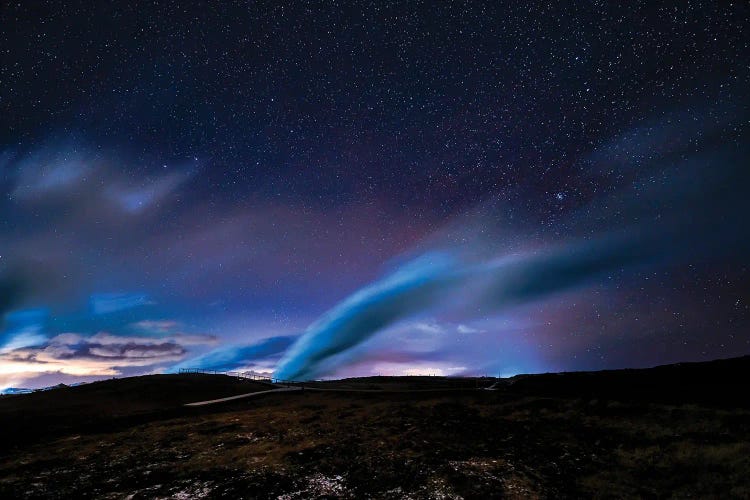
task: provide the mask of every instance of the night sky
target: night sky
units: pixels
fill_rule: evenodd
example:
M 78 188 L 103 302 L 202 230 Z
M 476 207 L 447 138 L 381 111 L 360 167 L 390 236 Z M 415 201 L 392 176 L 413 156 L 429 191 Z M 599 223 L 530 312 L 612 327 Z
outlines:
M 196 367 L 267 372 L 294 379 L 380 374 L 508 375 L 527 372 L 636 367 L 750 354 L 750 164 L 750 7 L 747 3 L 680 1 L 670 2 L 447 2 L 2 2 L 0 20 L 0 389 L 43 386 Z

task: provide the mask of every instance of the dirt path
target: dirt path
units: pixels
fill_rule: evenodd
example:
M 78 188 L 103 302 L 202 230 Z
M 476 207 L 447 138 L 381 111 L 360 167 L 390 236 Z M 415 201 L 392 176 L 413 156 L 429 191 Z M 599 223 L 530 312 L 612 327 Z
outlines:
M 306 390 L 304 391 L 329 392 L 345 392 L 349 393 L 354 392 L 377 393 L 427 393 L 432 392 L 463 391 L 474 391 L 478 389 L 474 388 L 451 388 L 429 389 L 398 389 L 394 390 L 384 389 L 365 389 L 343 388 L 322 388 L 295 386 L 289 386 L 270 390 L 251 393 L 211 400 L 189 403 L 183 405 L 192 407 L 203 406 L 241 399 L 272 393 Z
M 302 390 L 302 387 L 284 387 L 270 390 L 243 394 L 234 396 L 211 400 L 189 403 L 185 404 L 184 406 L 194 407 L 203 406 L 219 403 L 235 400 L 253 397 L 271 393 L 281 392 L 296 391 Z

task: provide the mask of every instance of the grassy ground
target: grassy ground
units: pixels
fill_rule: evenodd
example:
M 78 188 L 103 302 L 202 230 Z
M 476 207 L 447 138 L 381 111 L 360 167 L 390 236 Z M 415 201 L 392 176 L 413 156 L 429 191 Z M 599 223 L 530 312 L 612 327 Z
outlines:
M 661 403 L 653 400 L 566 395 L 558 397 L 530 393 L 532 389 L 487 391 L 474 389 L 457 390 L 444 379 L 419 381 L 364 379 L 337 384 L 348 389 L 381 385 L 401 390 L 409 382 L 430 392 L 297 392 L 276 394 L 200 409 L 173 408 L 173 413 L 148 411 L 149 418 L 91 432 L 87 425 L 71 422 L 44 440 L 19 440 L 0 451 L 0 498 L 340 498 L 664 498 L 669 497 L 750 498 L 750 409 L 727 404 Z M 11 414 L 4 400 L 5 418 Z M 172 405 L 163 401 L 162 410 Z
M 182 404 L 203 399 L 209 399 L 270 389 L 267 384 L 225 376 L 194 374 L 158 375 L 106 380 L 76 387 L 68 387 L 29 394 L 0 397 L 0 450 L 9 449 L 17 442 L 26 443 L 80 430 L 87 432 L 107 431 L 124 426 L 179 414 Z

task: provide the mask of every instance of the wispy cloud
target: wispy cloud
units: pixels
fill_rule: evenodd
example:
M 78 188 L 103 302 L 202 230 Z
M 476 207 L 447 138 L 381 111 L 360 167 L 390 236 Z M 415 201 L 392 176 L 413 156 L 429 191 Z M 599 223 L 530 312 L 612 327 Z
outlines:
M 51 194 L 58 194 L 64 191 L 74 189 L 92 171 L 95 160 L 74 149 L 42 149 L 20 160 L 16 168 L 15 187 L 13 191 L 13 196 L 23 199 L 37 198 Z
M 485 330 L 480 329 L 476 328 L 463 324 L 459 324 L 456 329 L 457 332 L 463 334 L 481 333 L 485 331 Z
M 47 341 L 48 337 L 43 332 L 43 326 L 48 314 L 45 309 L 25 309 L 11 312 L 5 315 L 4 319 L 6 325 L 6 329 L 0 329 L 0 352 L 6 352 L 25 347 L 42 345 Z
M 130 325 L 134 330 L 147 333 L 163 334 L 174 331 L 179 327 L 179 322 L 172 320 L 143 320 L 133 323 Z
M 0 348 L 0 353 L 11 351 L 25 347 L 36 346 L 44 344 L 48 339 L 48 337 L 42 333 L 42 328 L 38 325 L 28 325 L 7 335 L 7 339 Z
M 162 335 L 155 337 L 115 335 L 105 332 L 100 332 L 85 339 L 86 342 L 104 345 L 120 345 L 130 343 L 135 341 L 141 345 L 155 345 L 170 342 L 177 343 L 181 345 L 208 345 L 217 343 L 217 337 L 213 335 L 195 334 L 188 334 L 175 332 L 165 336 Z
M 145 180 L 142 185 L 137 186 L 127 185 L 116 185 L 111 187 L 108 191 L 108 195 L 125 211 L 132 214 L 136 214 L 144 211 L 156 204 L 173 192 L 183 183 L 194 175 L 192 171 L 178 171 L 157 177 Z
M 95 294 L 91 296 L 90 301 L 91 307 L 94 314 L 106 314 L 116 312 L 141 306 L 154 305 L 153 301 L 149 299 L 148 295 L 140 293 L 105 293 L 101 294 Z

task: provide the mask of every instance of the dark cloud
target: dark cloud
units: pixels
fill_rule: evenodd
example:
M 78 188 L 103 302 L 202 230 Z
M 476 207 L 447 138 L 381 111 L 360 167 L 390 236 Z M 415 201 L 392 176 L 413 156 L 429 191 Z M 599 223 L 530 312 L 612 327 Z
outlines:
M 21 301 L 27 284 L 19 277 L 15 276 L 6 276 L 0 275 L 0 315 L 2 315 Z

